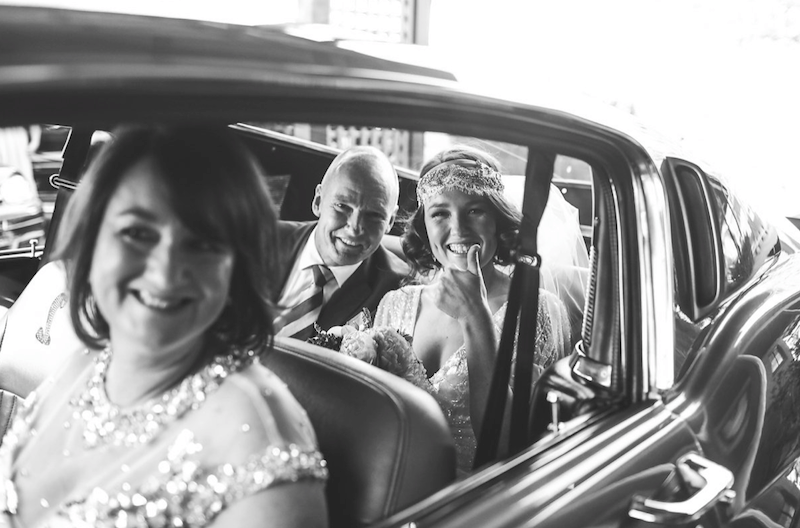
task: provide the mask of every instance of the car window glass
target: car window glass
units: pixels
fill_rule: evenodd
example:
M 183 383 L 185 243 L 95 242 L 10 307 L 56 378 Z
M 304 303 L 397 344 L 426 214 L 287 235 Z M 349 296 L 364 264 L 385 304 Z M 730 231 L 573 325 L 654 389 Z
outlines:
M 487 152 L 497 159 L 501 168 L 506 197 L 521 210 L 523 203 L 528 147 L 489 139 L 451 135 L 436 131 L 415 131 L 383 128 L 299 123 L 253 123 L 248 144 L 262 164 L 274 199 L 281 207 L 281 218 L 296 220 L 313 220 L 310 208 L 314 190 L 334 156 L 342 149 L 358 145 L 372 145 L 385 152 L 398 170 L 401 183 L 399 218 L 409 217 L 416 208 L 416 182 L 422 165 L 438 152 L 457 145 L 465 145 Z M 556 155 L 548 204 L 540 226 L 538 241 L 542 259 L 541 286 L 543 305 L 552 310 L 548 322 L 559 327 L 559 331 L 547 336 L 551 340 L 559 335 L 559 356 L 568 355 L 580 338 L 589 268 L 588 252 L 593 214 L 593 168 L 583 160 L 568 155 Z M 403 222 L 397 222 L 391 233 L 402 236 Z M 287 137 L 295 142 L 291 148 L 287 147 Z M 511 266 L 503 270 L 511 273 Z
M 50 176 L 59 172 L 62 161 L 62 150 L 69 128 L 34 124 L 32 125 L 0 128 L 0 215 L 3 219 L 3 227 L 0 239 L 0 249 L 10 249 L 27 248 L 31 243 L 40 246 L 44 244 L 48 224 L 52 215 L 55 190 L 49 183 Z

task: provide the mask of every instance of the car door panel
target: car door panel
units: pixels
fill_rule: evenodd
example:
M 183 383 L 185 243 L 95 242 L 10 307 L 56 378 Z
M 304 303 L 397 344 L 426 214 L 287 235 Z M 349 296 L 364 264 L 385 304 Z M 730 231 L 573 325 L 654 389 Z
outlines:
M 794 463 L 749 501 L 746 507 L 735 516 L 728 525 L 732 528 L 746 528 L 757 527 L 761 528 L 774 527 L 795 527 L 800 525 L 800 517 L 797 512 L 800 508 L 800 482 L 798 470 L 800 459 L 795 459 Z
M 495 475 L 503 475 L 492 479 L 482 473 L 473 478 L 485 481 L 468 492 L 458 494 L 458 502 L 438 501 L 436 507 L 395 519 L 388 526 L 399 526 L 413 520 L 417 526 L 455 527 L 462 526 L 508 527 L 513 526 L 559 527 L 564 526 L 617 526 L 627 518 L 627 511 L 634 493 L 655 492 L 671 470 L 672 463 L 682 455 L 700 449 L 690 428 L 669 409 L 657 402 L 645 402 L 631 408 L 618 407 L 601 413 L 580 430 L 567 434 L 554 443 L 550 438 L 543 439 L 544 446 L 535 445 L 530 449 L 536 455 L 521 454 L 519 458 L 531 460 L 512 468 L 514 460 L 496 466 Z M 599 517 L 597 508 L 601 503 L 606 514 Z M 490 475 L 494 468 L 486 470 Z
M 762 428 L 752 437 L 751 467 L 749 473 L 740 477 L 743 508 L 738 511 L 732 526 L 742 526 L 760 522 L 765 526 L 788 526 L 796 524 L 797 511 L 800 498 L 798 471 L 800 459 L 800 419 L 798 413 L 800 406 L 800 364 L 797 360 L 800 350 L 797 337 L 800 326 L 800 302 L 795 298 L 791 304 L 781 303 L 773 308 L 774 316 L 766 320 L 760 325 L 763 329 L 758 348 L 753 347 L 749 359 L 759 363 L 764 373 L 763 408 Z
M 614 454 L 601 452 L 597 455 L 614 462 L 605 466 L 597 467 L 594 473 L 588 475 L 585 481 L 551 504 L 537 516 L 536 526 L 625 526 L 628 522 L 628 512 L 634 495 L 654 496 L 674 468 L 674 462 L 682 455 L 700 450 L 694 435 L 681 418 L 674 415 L 670 409 L 655 404 L 644 416 L 640 416 L 637 425 L 620 432 L 608 449 Z
M 710 390 L 698 399 L 697 411 L 687 419 L 698 432 L 698 437 L 707 456 L 730 469 L 735 475 L 733 506 L 727 526 L 790 526 L 795 517 L 799 498 L 797 471 L 800 449 L 798 419 L 800 372 L 796 358 L 799 352 L 795 336 L 799 324 L 797 299 L 780 299 L 773 288 L 772 295 L 766 298 L 753 294 L 752 305 L 743 301 L 738 309 L 749 313 L 755 304 L 761 311 L 760 315 L 748 317 L 731 317 L 731 325 L 722 325 L 721 329 L 742 328 L 752 329 L 746 335 L 734 333 L 725 337 L 712 333 L 704 348 L 704 357 L 697 363 L 707 363 L 705 372 L 712 372 L 710 363 L 716 363 L 716 372 L 704 381 Z M 770 290 L 769 284 L 758 285 L 755 290 Z
M 701 376 L 706 391 L 696 395 L 692 391 L 670 396 L 676 412 L 682 415 L 696 433 L 704 452 L 710 459 L 734 472 L 736 476 L 735 487 L 738 497 L 743 497 L 743 486 L 752 467 L 754 454 L 763 424 L 766 381 L 764 370 L 760 360 L 751 356 L 742 356 L 720 359 L 718 355 L 716 372 L 708 376 Z M 704 352 L 710 362 L 713 357 L 712 348 L 706 348 Z M 700 370 L 699 365 L 693 365 Z
M 800 370 L 796 370 L 799 298 L 795 292 L 800 288 L 800 266 L 793 257 L 782 256 L 779 233 L 746 205 L 716 177 L 707 175 L 697 166 L 683 160 L 668 158 L 661 167 L 668 188 L 676 270 L 676 319 L 682 340 L 681 353 L 686 352 L 677 386 L 664 397 L 668 401 L 694 402 L 694 408 L 677 409 L 692 427 L 707 457 L 734 472 L 734 497 L 725 523 L 731 526 L 789 526 L 794 520 L 797 508 L 796 473 L 793 469 L 800 453 L 797 388 L 800 384 Z

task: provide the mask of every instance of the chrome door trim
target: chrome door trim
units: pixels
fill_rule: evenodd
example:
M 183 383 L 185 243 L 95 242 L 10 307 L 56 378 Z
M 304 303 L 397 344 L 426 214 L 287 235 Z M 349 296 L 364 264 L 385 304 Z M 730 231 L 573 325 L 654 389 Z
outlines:
M 674 323 L 673 258 L 667 196 L 662 175 L 650 164 L 640 166 L 640 175 L 632 180 L 634 203 L 637 220 L 637 243 L 639 255 L 641 318 L 641 359 L 645 368 L 642 373 L 643 377 L 642 397 L 656 399 L 662 391 L 671 387 L 674 382 Z

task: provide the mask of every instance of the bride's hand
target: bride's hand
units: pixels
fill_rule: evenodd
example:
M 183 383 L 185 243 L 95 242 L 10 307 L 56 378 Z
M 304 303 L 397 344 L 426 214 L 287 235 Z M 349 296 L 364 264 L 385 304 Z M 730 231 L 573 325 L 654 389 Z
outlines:
M 441 273 L 438 280 L 432 285 L 433 300 L 437 308 L 451 317 L 460 321 L 465 321 L 478 314 L 490 313 L 487 298 L 487 291 L 480 264 L 480 246 L 476 244 L 468 249 L 467 260 L 467 269 L 445 268 Z

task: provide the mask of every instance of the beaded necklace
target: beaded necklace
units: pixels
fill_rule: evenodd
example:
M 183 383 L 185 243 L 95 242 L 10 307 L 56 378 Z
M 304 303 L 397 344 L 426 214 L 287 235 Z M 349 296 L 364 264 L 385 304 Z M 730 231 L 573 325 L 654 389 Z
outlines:
M 241 368 L 248 358 L 243 359 L 238 355 L 216 356 L 210 363 L 195 374 L 185 377 L 178 386 L 131 409 L 122 409 L 109 400 L 105 389 L 106 377 L 111 357 L 111 349 L 105 348 L 95 359 L 95 364 L 85 390 L 70 401 L 74 418 L 84 423 L 83 437 L 85 448 L 91 448 L 104 444 L 131 447 L 148 443 L 168 424 L 182 417 L 188 410 L 199 408 L 209 394 L 215 391 L 226 377 Z

